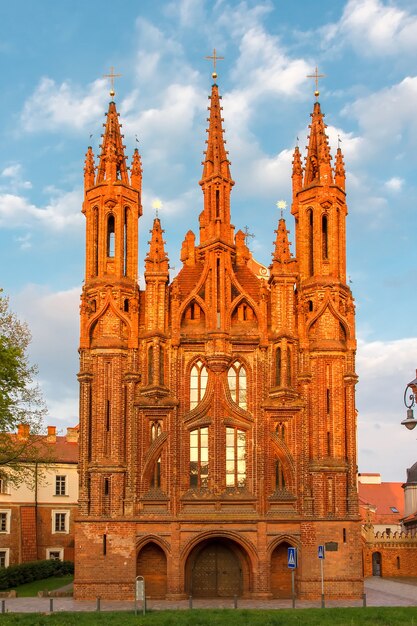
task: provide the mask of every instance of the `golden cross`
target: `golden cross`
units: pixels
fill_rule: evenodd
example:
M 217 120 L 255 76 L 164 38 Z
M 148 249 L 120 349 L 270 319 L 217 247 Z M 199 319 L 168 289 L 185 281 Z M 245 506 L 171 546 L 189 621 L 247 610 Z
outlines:
M 213 55 L 211 56 L 206 56 L 205 59 L 214 61 L 213 62 L 213 70 L 212 76 L 213 78 L 217 78 L 216 67 L 216 62 L 219 60 L 224 60 L 224 57 L 220 56 L 217 56 L 215 47 L 213 50 Z
M 114 68 L 112 65 L 110 68 L 110 73 L 105 75 L 103 75 L 103 77 L 108 78 L 110 78 L 111 84 L 110 96 L 113 97 L 114 97 L 115 93 L 114 86 L 114 79 L 117 77 L 123 76 L 120 74 L 115 74 L 114 72 Z
M 307 75 L 306 77 L 315 79 L 315 84 L 316 88 L 315 93 L 316 98 L 318 98 L 319 94 L 319 89 L 318 91 L 319 84 L 319 80 L 320 78 L 324 78 L 326 75 L 318 73 L 318 68 L 316 65 L 315 72 L 315 73 L 311 75 Z

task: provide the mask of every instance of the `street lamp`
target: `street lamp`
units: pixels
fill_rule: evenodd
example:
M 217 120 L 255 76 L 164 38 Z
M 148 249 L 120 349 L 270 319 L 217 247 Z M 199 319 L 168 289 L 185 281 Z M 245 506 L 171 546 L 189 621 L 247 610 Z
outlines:
M 414 418 L 413 409 L 416 403 L 417 382 L 417 378 L 407 384 L 404 394 L 404 403 L 407 408 L 407 418 L 400 423 L 410 430 L 414 429 L 417 424 L 417 420 Z

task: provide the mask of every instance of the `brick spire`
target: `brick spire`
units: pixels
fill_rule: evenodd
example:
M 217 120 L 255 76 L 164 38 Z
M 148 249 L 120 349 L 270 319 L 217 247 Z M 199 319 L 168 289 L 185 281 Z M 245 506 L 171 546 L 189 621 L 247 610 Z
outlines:
M 131 186 L 137 189 L 141 192 L 142 182 L 142 171 L 143 173 L 141 159 L 138 149 L 136 148 L 133 154 L 131 168 Z
M 89 146 L 86 155 L 84 171 L 84 186 L 85 190 L 93 186 L 95 181 L 95 164 L 93 151 L 91 146 Z
M 333 182 L 332 178 L 331 159 L 327 136 L 325 131 L 326 125 L 324 122 L 324 115 L 321 111 L 319 102 L 315 102 L 312 116 L 312 122 L 310 126 L 310 132 L 304 179 L 304 187 L 312 185 L 329 185 Z
M 303 171 L 301 159 L 301 155 L 297 144 L 294 151 L 292 165 L 293 165 L 292 172 L 292 178 L 293 196 L 302 188 L 302 181 Z
M 124 152 L 125 147 L 122 142 L 123 136 L 121 133 L 121 126 L 119 122 L 118 115 L 115 102 L 111 101 L 109 104 L 106 123 L 104 124 L 105 130 L 102 143 L 97 178 L 97 184 L 105 182 L 114 182 L 119 179 L 124 183 L 129 184 L 128 176 Z
M 165 251 L 164 245 L 163 234 L 164 232 L 161 226 L 159 218 L 154 218 L 153 227 L 151 230 L 151 239 L 149 242 L 149 251 L 145 261 L 145 276 L 149 273 L 168 273 L 169 266 L 168 261 L 168 257 Z
M 286 228 L 286 223 L 284 218 L 280 218 L 278 225 L 278 229 L 274 231 L 276 233 L 275 248 L 273 255 L 272 253 L 273 261 L 272 266 L 272 270 L 276 269 L 276 267 L 282 268 L 284 264 L 289 262 L 293 260 L 293 258 L 290 249 L 290 244 L 288 240 L 288 232 L 289 232 Z
M 208 132 L 207 147 L 203 164 L 203 171 L 202 178 L 199 183 L 203 189 L 204 197 L 204 209 L 200 217 L 201 237 L 201 244 L 208 240 L 220 239 L 229 244 L 233 244 L 233 234 L 230 224 L 230 193 L 234 183 L 231 177 L 230 168 L 230 162 L 227 155 L 223 133 L 220 100 L 217 84 L 213 84 L 211 93 L 209 110 L 210 112 Z
M 336 153 L 334 173 L 335 177 L 335 184 L 343 190 L 345 190 L 345 177 L 346 179 L 345 171 L 345 167 L 343 159 L 343 155 L 339 146 Z

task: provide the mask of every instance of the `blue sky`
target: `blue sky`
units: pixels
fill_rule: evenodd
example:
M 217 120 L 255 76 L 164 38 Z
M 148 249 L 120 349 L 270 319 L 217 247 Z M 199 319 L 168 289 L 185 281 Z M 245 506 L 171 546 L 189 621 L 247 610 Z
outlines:
M 346 164 L 349 213 L 347 243 L 348 271 L 357 307 L 357 337 L 359 471 L 381 471 L 384 480 L 404 480 L 405 470 L 417 460 L 416 437 L 398 423 L 405 417 L 402 400 L 405 384 L 414 377 L 417 364 L 417 338 L 415 330 L 415 236 L 417 221 L 417 11 L 414 0 L 330 0 L 294 2 L 281 1 L 187 0 L 157 2 L 126 0 L 121 4 L 108 0 L 45 0 L 35 3 L 20 0 L 0 6 L 0 69 L 2 80 L 2 114 L 0 118 L 0 203 L 1 285 L 11 298 L 13 309 L 30 324 L 33 333 L 32 356 L 39 366 L 41 383 L 50 409 L 50 422 L 64 428 L 77 422 L 78 388 L 76 383 L 79 297 L 84 270 L 84 219 L 81 213 L 84 153 L 91 142 L 96 155 L 108 102 L 109 83 L 102 77 L 112 65 L 121 76 L 115 86 L 129 160 L 138 138 L 144 169 L 144 215 L 140 222 L 140 270 L 146 253 L 155 197 L 162 200 L 161 218 L 173 275 L 178 271 L 180 243 L 189 227 L 196 231 L 203 198 L 199 186 L 212 67 L 204 58 L 215 48 L 226 59 L 217 64 L 232 175 L 236 183 L 232 195 L 232 218 L 237 229 L 247 226 L 255 236 L 250 245 L 257 260 L 269 266 L 278 216 L 275 202 L 282 198 L 290 202 L 291 158 L 297 135 L 305 147 L 315 84 L 305 77 L 317 66 L 327 76 L 320 83 L 320 100 L 326 119 L 333 155 L 339 134 Z M 287 214 L 288 228 L 293 231 L 292 215 Z

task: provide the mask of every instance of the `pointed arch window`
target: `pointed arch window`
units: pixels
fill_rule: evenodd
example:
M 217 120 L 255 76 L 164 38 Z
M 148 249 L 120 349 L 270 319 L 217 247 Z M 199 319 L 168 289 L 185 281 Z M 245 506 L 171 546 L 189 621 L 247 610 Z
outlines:
M 313 211 L 311 208 L 307 211 L 308 229 L 308 244 L 309 248 L 308 253 L 309 266 L 308 271 L 310 276 L 313 276 L 314 270 L 314 241 L 313 218 Z
M 159 437 L 162 431 L 162 428 L 161 423 L 159 420 L 152 422 L 150 431 L 151 433 L 151 441 L 153 441 Z
M 190 409 L 195 408 L 203 398 L 205 394 L 208 380 L 208 373 L 207 369 L 201 360 L 198 360 L 191 370 L 190 379 Z
M 128 229 L 129 211 L 128 207 L 125 207 L 124 212 L 123 238 L 123 250 L 124 256 L 123 258 L 124 264 L 123 270 L 125 277 L 128 273 Z
M 161 457 L 159 457 L 155 463 L 153 467 L 150 483 L 151 488 L 158 489 L 161 487 Z
M 322 258 L 325 260 L 329 259 L 328 258 L 328 219 L 327 215 L 323 215 L 322 218 Z
M 226 427 L 226 487 L 235 487 L 237 488 L 246 486 L 246 432 L 237 428 L 231 427 Z
M 98 208 L 94 206 L 93 213 L 93 275 L 96 276 L 98 275 L 98 235 L 99 229 Z
M 203 488 L 208 487 L 209 466 L 208 445 L 208 427 L 201 428 L 198 428 L 190 432 L 190 487 L 195 488 Z
M 277 347 L 275 353 L 275 384 L 278 388 L 279 387 L 281 386 L 281 382 L 282 362 L 282 354 L 281 347 Z
M 244 366 L 238 362 L 236 362 L 229 368 L 228 375 L 228 383 L 231 396 L 233 401 L 241 408 L 245 410 L 247 409 L 247 379 L 246 370 Z
M 115 220 L 114 215 L 110 214 L 107 221 L 107 256 L 111 258 L 115 256 Z

